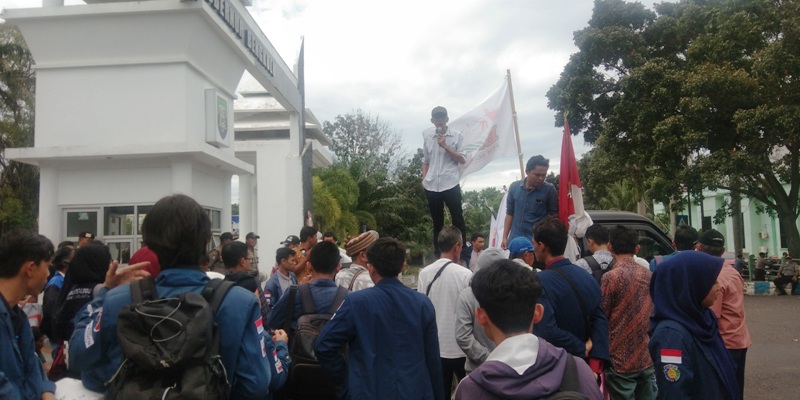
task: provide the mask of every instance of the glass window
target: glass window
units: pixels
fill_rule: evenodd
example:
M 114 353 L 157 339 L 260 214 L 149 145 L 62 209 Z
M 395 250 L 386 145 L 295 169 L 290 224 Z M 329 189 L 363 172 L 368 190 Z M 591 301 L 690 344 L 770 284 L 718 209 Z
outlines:
M 214 230 L 220 230 L 221 228 L 221 211 L 219 210 L 210 210 L 211 226 L 213 231 Z
M 152 207 L 153 206 L 150 205 L 146 206 L 138 206 L 137 209 L 138 213 L 138 217 L 137 234 L 141 234 L 141 229 L 142 223 L 146 215 L 152 208 Z
M 134 211 L 134 206 L 119 206 L 115 207 L 104 207 L 104 235 L 108 236 L 133 235 Z
M 96 211 L 67 211 L 67 237 L 78 237 L 81 232 L 91 232 L 97 235 L 97 224 L 98 220 Z
M 640 249 L 638 255 L 639 257 L 647 259 L 649 262 L 655 255 L 665 255 L 673 253 L 673 249 L 664 245 L 654 233 L 648 230 L 639 228 L 635 228 L 638 232 Z
M 107 243 L 109 250 L 110 250 L 112 259 L 118 260 L 120 264 L 126 264 L 129 262 L 131 255 L 131 243 L 127 241 L 125 242 L 111 242 Z

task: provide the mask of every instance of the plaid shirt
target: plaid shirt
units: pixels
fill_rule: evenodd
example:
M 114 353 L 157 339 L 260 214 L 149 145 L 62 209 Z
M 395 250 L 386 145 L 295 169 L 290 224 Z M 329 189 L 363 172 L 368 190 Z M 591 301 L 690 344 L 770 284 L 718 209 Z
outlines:
M 506 214 L 513 216 L 513 219 L 508 239 L 509 242 L 515 238 L 520 236 L 528 238 L 532 238 L 532 232 L 535 224 L 551 215 L 558 216 L 558 197 L 555 187 L 550 183 L 545 181 L 538 187 L 530 189 L 525 187 L 525 179 L 513 182 L 510 186 L 507 198 L 506 207 Z

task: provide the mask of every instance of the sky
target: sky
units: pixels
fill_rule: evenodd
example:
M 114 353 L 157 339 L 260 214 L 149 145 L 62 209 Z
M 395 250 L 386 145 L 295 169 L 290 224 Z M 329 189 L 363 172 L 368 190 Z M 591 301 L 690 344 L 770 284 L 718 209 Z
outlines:
M 546 92 L 557 80 L 570 55 L 578 50 L 573 44 L 573 33 L 587 26 L 593 7 L 593 0 L 407 0 L 400 2 L 365 0 L 254 0 L 249 10 L 267 37 L 289 66 L 294 64 L 303 36 L 305 40 L 306 105 L 320 121 L 333 121 L 336 116 L 360 109 L 389 123 L 402 139 L 405 152 L 411 157 L 422 144 L 421 132 L 430 126 L 430 111 L 436 105 L 446 106 L 451 120 L 479 103 L 500 86 L 508 68 L 511 72 L 524 163 L 532 155 L 541 154 L 550 159 L 551 170 L 558 174 L 562 129 L 554 126 L 554 111 L 547 108 Z M 469 190 L 507 185 L 519 178 L 519 160 L 513 157 L 494 160 L 482 170 L 463 178 L 462 189 Z M 0 8 L 39 7 L 42 0 L 0 0 Z M 572 137 L 577 159 L 590 148 L 580 135 Z M 67 4 L 83 4 L 76 0 L 67 0 Z

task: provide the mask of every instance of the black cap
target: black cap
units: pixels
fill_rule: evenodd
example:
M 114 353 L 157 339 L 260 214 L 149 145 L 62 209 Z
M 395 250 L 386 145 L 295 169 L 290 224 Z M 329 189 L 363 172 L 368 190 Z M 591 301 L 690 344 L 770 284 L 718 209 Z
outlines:
M 220 239 L 221 241 L 228 240 L 234 240 L 238 238 L 239 237 L 235 237 L 231 232 L 225 232 L 220 235 Z
M 246 235 L 246 239 L 258 239 L 261 237 L 254 232 L 250 232 Z
M 300 244 L 300 240 L 298 236 L 292 235 L 288 235 L 285 241 L 280 242 L 280 244 L 286 246 L 295 245 L 295 246 Z
M 82 232 L 78 234 L 79 239 L 83 238 L 94 239 L 95 237 L 95 235 L 93 233 L 89 232 Z
M 441 106 L 437 106 L 432 109 L 431 114 L 432 117 L 447 117 L 448 115 L 446 108 Z
M 725 243 L 724 236 L 718 231 L 713 229 L 709 229 L 702 234 L 697 242 L 706 246 L 715 247 L 724 247 Z

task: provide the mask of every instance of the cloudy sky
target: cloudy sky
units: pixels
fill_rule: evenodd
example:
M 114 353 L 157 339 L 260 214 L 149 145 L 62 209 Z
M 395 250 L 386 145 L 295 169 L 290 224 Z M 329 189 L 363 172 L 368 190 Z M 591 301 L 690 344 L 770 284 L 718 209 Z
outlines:
M 249 10 L 288 65 L 294 65 L 301 37 L 305 37 L 306 77 L 306 104 L 320 120 L 332 120 L 338 115 L 361 109 L 388 122 L 401 135 L 407 154 L 413 154 L 422 143 L 421 132 L 430 126 L 430 109 L 437 105 L 446 106 L 452 119 L 479 103 L 501 84 L 507 69 L 511 71 L 524 160 L 538 153 L 551 159 L 551 170 L 558 172 L 562 129 L 554 127 L 554 111 L 547 109 L 545 93 L 557 80 L 570 55 L 576 51 L 572 40 L 574 31 L 584 28 L 591 16 L 593 0 L 409 0 L 394 2 L 367 0 L 253 0 L 253 5 Z M 520 176 L 517 158 L 496 159 L 481 171 L 466 177 L 462 183 L 467 190 L 506 185 Z M 41 0 L 0 0 L 0 8 L 39 7 Z M 580 136 L 573 139 L 577 158 L 588 149 Z M 70 0 L 66 4 L 83 3 Z

